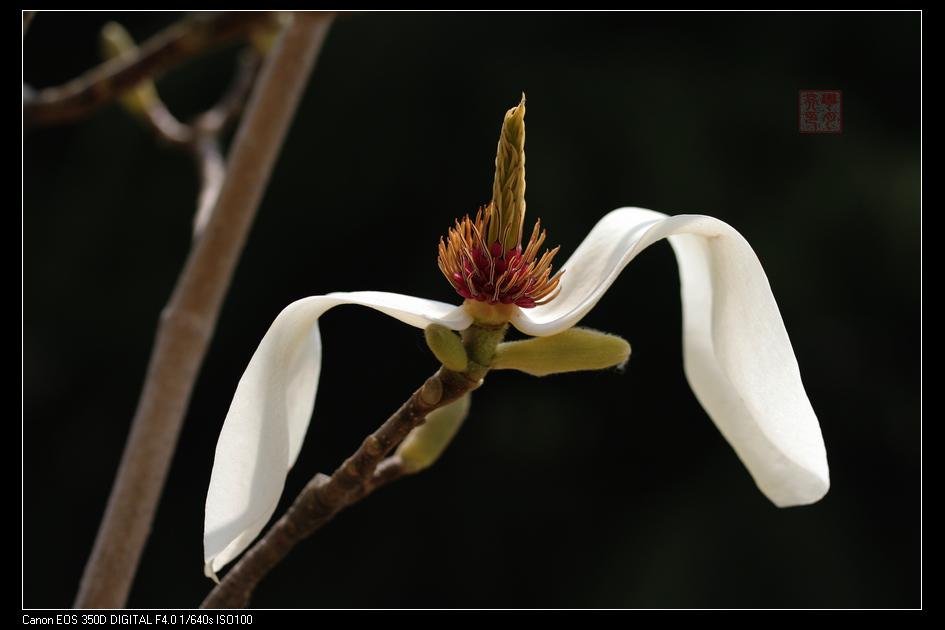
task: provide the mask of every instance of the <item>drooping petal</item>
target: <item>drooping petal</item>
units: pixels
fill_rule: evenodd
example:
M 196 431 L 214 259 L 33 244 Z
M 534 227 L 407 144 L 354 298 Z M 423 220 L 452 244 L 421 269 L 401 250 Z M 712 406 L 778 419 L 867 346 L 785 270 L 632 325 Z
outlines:
M 817 502 L 829 490 L 829 471 L 820 426 L 802 384 L 796 358 L 766 276 L 753 250 L 741 235 L 728 225 L 712 217 L 685 215 L 672 217 L 640 208 L 623 208 L 606 215 L 594 228 L 565 266 L 560 295 L 548 304 L 532 310 L 516 312 L 511 322 L 526 334 L 551 335 L 573 326 L 596 304 L 629 261 L 650 244 L 667 237 L 674 250 L 680 271 L 683 312 L 685 371 L 694 393 L 767 497 L 779 507 Z
M 467 328 L 472 318 L 458 306 L 404 295 L 376 292 L 352 292 L 306 298 L 292 303 L 280 313 L 262 340 L 239 383 L 218 441 L 206 505 L 205 526 L 205 573 L 216 580 L 215 573 L 245 550 L 270 519 L 281 496 L 287 472 L 294 463 L 305 436 L 313 408 L 321 366 L 321 345 L 317 320 L 328 310 L 341 304 L 355 304 L 373 308 L 412 326 L 422 328 L 435 323 L 457 330 Z
M 638 253 L 657 240 L 665 238 L 666 234 L 648 233 L 656 224 L 669 218 L 664 214 L 644 209 L 626 208 L 609 213 L 598 222 L 571 257 L 561 268 L 563 272 L 558 295 L 546 305 L 526 311 L 522 310 L 514 314 L 511 321 L 519 329 L 528 335 L 545 336 L 557 334 L 574 326 L 595 306 L 623 269 Z

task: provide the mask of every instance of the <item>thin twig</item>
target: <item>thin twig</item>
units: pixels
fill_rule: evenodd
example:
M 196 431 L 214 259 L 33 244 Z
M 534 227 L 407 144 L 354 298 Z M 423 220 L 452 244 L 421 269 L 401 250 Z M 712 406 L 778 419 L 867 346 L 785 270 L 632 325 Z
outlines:
M 308 483 L 287 512 L 226 575 L 201 604 L 201 608 L 245 608 L 258 583 L 296 544 L 322 527 L 344 508 L 353 504 L 365 497 L 376 488 L 399 478 L 406 473 L 398 457 L 383 459 L 414 428 L 424 421 L 429 413 L 452 402 L 479 386 L 481 373 L 472 377 L 441 368 L 394 414 L 374 433 L 366 438 L 358 450 L 341 465 L 330 478 L 320 473 Z
M 161 320 L 143 391 L 100 530 L 80 585 L 75 606 L 118 608 L 124 606 L 151 526 L 196 377 L 210 341 L 224 297 L 257 208 L 316 57 L 328 31 L 330 20 L 326 14 L 301 13 L 294 16 L 267 60 L 234 141 L 228 173 L 214 212 L 202 237 L 196 240 L 169 304 L 161 314 Z
M 226 169 L 221 147 L 221 135 L 236 119 L 242 111 L 246 98 L 260 69 L 261 55 L 256 51 L 248 48 L 240 58 L 238 71 L 230 88 L 217 105 L 197 118 L 192 125 L 194 141 L 188 148 L 192 153 L 200 171 L 201 179 L 200 194 L 194 220 L 193 234 L 194 238 L 200 238 L 208 222 L 225 179 Z
M 82 117 L 100 109 L 125 92 L 135 87 L 143 79 L 156 77 L 171 66 L 198 53 L 235 38 L 243 36 L 272 18 L 271 12 L 227 12 L 194 15 L 171 26 L 149 39 L 140 46 L 136 55 L 112 59 L 61 86 L 51 87 L 34 92 L 25 89 L 22 114 L 24 127 L 64 122 Z

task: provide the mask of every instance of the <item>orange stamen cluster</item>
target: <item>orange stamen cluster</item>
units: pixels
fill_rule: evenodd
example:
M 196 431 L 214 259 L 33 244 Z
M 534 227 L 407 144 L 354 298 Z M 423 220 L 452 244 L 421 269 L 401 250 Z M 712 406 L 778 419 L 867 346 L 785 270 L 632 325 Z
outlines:
M 545 231 L 540 229 L 540 220 L 536 225 L 524 250 L 521 244 L 521 227 L 514 247 L 505 250 L 503 243 L 509 242 L 508 234 L 499 234 L 492 242 L 488 240 L 490 221 L 494 219 L 502 226 L 501 217 L 497 218 L 494 203 L 478 211 L 474 222 L 467 216 L 448 231 L 448 242 L 440 241 L 438 263 L 441 270 L 454 288 L 464 298 L 496 304 L 514 304 L 523 308 L 531 308 L 549 301 L 557 295 L 561 272 L 551 278 L 551 260 L 559 248 L 547 250 L 536 263 L 537 253 L 545 238 Z M 512 226 L 506 225 L 506 233 Z

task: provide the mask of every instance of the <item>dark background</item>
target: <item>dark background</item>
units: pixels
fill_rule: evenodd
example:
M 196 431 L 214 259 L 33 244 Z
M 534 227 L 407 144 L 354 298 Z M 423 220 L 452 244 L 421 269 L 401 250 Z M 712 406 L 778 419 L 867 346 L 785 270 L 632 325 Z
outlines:
M 921 605 L 921 196 L 920 109 L 921 13 L 377 13 L 345 16 L 333 26 L 263 201 L 202 371 L 129 607 L 196 607 L 213 585 L 202 574 L 203 507 L 217 435 L 241 372 L 274 316 L 294 299 L 339 290 L 381 289 L 459 303 L 436 266 L 436 245 L 455 219 L 489 201 L 496 144 L 503 114 L 527 94 L 528 223 L 540 218 L 563 263 L 601 215 L 625 205 L 719 217 L 746 235 L 766 267 L 826 441 L 833 485 L 825 499 L 812 506 L 777 510 L 759 491 L 691 394 L 682 371 L 677 271 L 671 249 L 663 242 L 640 255 L 582 324 L 623 335 L 635 350 L 626 370 L 537 378 L 497 371 L 474 396 L 472 415 L 441 461 L 424 473 L 383 489 L 303 543 L 258 587 L 254 607 L 917 607 Z M 118 106 L 78 122 L 28 131 L 23 141 L 23 606 L 70 607 L 102 514 L 142 383 L 157 323 L 188 250 L 198 180 L 189 158 L 161 147 Z M 323 317 L 324 373 L 312 427 L 282 499 L 285 506 L 315 472 L 330 472 L 436 368 L 420 332 L 365 308 L 345 307 Z M 107 19 L 121 20 L 140 42 L 180 16 L 176 14 L 40 13 L 24 40 L 23 79 L 37 89 L 62 83 L 96 64 L 96 32 Z M 230 79 L 236 50 L 232 47 L 196 59 L 161 78 L 157 85 L 172 111 L 184 120 L 213 104 Z M 843 90 L 843 131 L 839 134 L 798 134 L 798 91 L 804 89 Z

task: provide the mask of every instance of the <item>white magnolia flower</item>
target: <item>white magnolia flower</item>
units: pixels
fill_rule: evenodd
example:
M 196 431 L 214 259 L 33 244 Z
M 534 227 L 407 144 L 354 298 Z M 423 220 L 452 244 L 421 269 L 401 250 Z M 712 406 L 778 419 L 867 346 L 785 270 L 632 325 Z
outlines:
M 494 304 L 520 332 L 537 337 L 553 336 L 573 328 L 598 302 L 622 270 L 644 248 L 666 238 L 674 250 L 679 266 L 683 315 L 684 368 L 693 392 L 766 496 L 779 507 L 814 503 L 830 488 L 828 466 L 819 424 L 803 386 L 794 353 L 763 269 L 747 241 L 730 226 L 712 217 L 693 215 L 669 216 L 641 208 L 620 208 L 603 217 L 555 277 L 550 277 L 552 251 L 535 260 L 544 236 L 537 225 L 526 248 L 520 245 L 525 202 L 505 203 L 497 173 L 496 201 L 472 221 L 467 216 L 440 248 L 440 268 L 466 301 L 460 306 L 405 295 L 377 292 L 335 293 L 298 300 L 281 312 L 265 335 L 238 385 L 218 442 L 206 507 L 205 536 L 205 573 L 210 577 L 245 550 L 270 519 L 280 498 L 287 472 L 296 460 L 312 414 L 321 368 L 321 345 L 317 321 L 331 307 L 348 304 L 367 306 L 420 329 L 435 323 L 460 332 L 473 324 L 477 305 Z M 523 152 L 515 174 L 524 192 Z
M 603 217 L 565 265 L 557 297 L 534 309 L 514 308 L 510 322 L 523 333 L 536 336 L 554 335 L 573 327 L 593 308 L 626 265 L 644 248 L 666 237 L 676 253 L 681 279 L 685 372 L 695 395 L 752 475 L 759 488 L 775 504 L 782 507 L 817 502 L 829 489 L 829 472 L 819 424 L 803 386 L 794 353 L 764 271 L 747 241 L 729 225 L 708 216 L 686 215 L 672 217 L 639 208 L 622 208 Z M 258 347 L 237 388 L 218 443 L 207 502 L 205 530 L 205 571 L 211 576 L 245 550 L 270 519 L 281 496 L 286 475 L 296 459 L 312 414 L 321 366 L 321 346 L 317 319 L 332 307 L 345 304 L 365 305 L 420 329 L 435 323 L 460 331 L 472 324 L 472 316 L 461 306 L 399 294 L 376 292 L 351 292 L 305 298 L 288 306 L 276 319 Z

